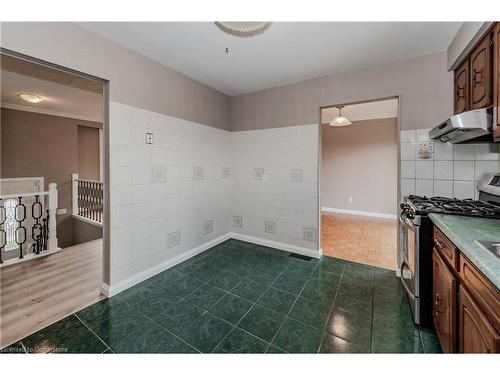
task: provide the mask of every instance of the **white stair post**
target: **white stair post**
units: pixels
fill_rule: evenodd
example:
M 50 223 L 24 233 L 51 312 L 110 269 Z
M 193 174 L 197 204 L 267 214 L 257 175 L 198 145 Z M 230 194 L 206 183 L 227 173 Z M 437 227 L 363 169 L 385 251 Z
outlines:
M 78 209 L 78 182 L 79 174 L 77 173 L 73 173 L 72 176 L 72 213 L 73 215 L 77 215 L 79 214 Z
M 49 187 L 49 194 L 48 205 L 49 215 L 48 238 L 48 251 L 56 250 L 58 248 L 57 231 L 57 226 L 56 213 L 58 206 L 58 198 L 57 183 L 50 183 L 48 187 Z

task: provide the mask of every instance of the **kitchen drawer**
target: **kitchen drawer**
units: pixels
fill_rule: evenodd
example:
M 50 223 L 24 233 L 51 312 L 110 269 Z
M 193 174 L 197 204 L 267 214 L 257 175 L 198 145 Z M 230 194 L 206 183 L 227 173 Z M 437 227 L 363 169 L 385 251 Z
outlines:
M 485 313 L 497 331 L 500 332 L 500 291 L 476 269 L 467 258 L 460 254 L 460 265 L 459 276 L 462 282 L 477 303 Z
M 459 254 L 457 249 L 451 241 L 435 226 L 434 229 L 434 247 L 446 262 L 454 271 L 458 271 L 459 265 Z

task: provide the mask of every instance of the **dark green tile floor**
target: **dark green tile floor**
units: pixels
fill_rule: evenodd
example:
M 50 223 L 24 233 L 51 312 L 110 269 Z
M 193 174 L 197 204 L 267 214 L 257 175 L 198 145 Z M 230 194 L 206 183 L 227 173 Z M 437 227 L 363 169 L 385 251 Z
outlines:
M 114 353 L 397 353 L 440 353 L 440 347 L 433 332 L 421 329 L 413 324 L 411 312 L 403 290 L 394 272 L 329 257 L 309 261 L 291 257 L 289 253 L 235 240 L 229 240 L 191 259 L 153 277 L 109 299 L 103 300 L 40 331 L 6 348 L 3 352 Z

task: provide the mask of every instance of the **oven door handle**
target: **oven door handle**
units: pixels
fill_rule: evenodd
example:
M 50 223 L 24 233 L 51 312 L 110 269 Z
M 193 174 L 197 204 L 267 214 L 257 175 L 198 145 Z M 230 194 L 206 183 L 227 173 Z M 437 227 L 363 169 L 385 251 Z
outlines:
M 403 227 L 412 229 L 413 230 L 415 226 L 414 225 L 412 221 L 405 217 L 403 218 L 404 217 L 400 218 L 400 222 Z
M 414 294 L 406 284 L 404 280 L 405 280 L 404 274 L 405 268 L 409 271 L 409 267 L 405 260 L 403 261 L 401 265 L 401 280 L 403 287 L 408 295 L 410 296 L 413 301 L 415 299 L 415 295 Z

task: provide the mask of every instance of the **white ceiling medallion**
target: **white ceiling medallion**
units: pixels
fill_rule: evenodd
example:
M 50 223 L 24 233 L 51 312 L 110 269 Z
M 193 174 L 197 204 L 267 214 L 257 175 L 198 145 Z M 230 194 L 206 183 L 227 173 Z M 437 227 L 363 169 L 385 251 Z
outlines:
M 247 38 L 256 36 L 261 34 L 268 30 L 272 23 L 273 22 L 215 22 L 215 24 L 219 29 L 228 34 L 234 36 L 243 38 Z
M 336 107 L 339 109 L 339 115 L 328 125 L 338 127 L 351 125 L 351 121 L 349 121 L 346 117 L 342 116 L 341 110 L 345 107 L 342 105 Z

